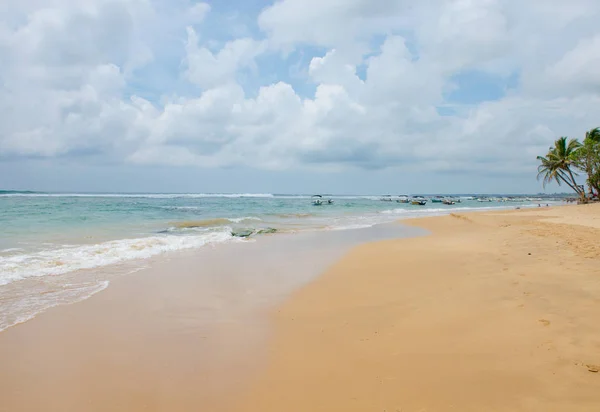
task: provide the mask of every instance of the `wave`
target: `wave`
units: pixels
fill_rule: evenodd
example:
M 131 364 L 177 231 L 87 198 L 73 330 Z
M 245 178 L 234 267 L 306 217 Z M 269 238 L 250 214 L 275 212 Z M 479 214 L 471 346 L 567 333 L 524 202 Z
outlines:
M 232 194 L 220 193 L 191 193 L 171 194 L 165 193 L 161 194 L 125 193 L 53 193 L 15 192 L 6 193 L 0 192 L 0 197 L 80 197 L 103 198 L 162 198 L 166 199 L 183 198 L 273 198 L 274 194 L 262 193 L 236 193 Z
M 355 199 L 366 200 L 379 200 L 381 196 L 361 195 L 338 195 L 336 196 L 326 196 L 329 198 L 336 199 L 340 199 L 345 200 L 343 199 L 351 200 Z
M 0 190 L 0 195 L 20 194 L 32 194 L 41 193 L 39 192 L 31 191 L 27 191 L 9 190 Z
M 228 218 L 228 220 L 234 223 L 240 223 L 246 221 L 262 221 L 262 219 L 257 217 L 255 217 L 249 216 L 251 217 L 232 218 Z
M 499 210 L 503 210 L 512 209 L 516 206 L 508 206 L 503 206 L 474 207 L 457 207 L 435 208 L 424 208 L 420 209 L 404 208 L 399 208 L 387 210 L 380 211 L 379 213 L 384 214 L 409 214 L 413 215 L 426 214 L 445 213 L 449 213 L 457 211 L 476 211 Z M 532 207 L 529 205 L 524 205 L 518 207 Z
M 201 220 L 189 221 L 175 222 L 172 224 L 174 228 L 179 229 L 206 228 L 212 227 L 216 227 L 228 225 L 232 223 L 240 223 L 246 221 L 262 221 L 262 219 L 255 217 L 249 216 L 251 217 L 229 218 L 218 218 Z
M 0 257 L 0 286 L 27 278 L 57 275 L 83 269 L 90 269 L 120 263 L 131 260 L 148 258 L 167 252 L 201 247 L 208 244 L 214 244 L 235 240 L 231 234 L 231 228 L 224 227 L 217 231 L 204 232 L 200 234 L 175 236 L 171 235 L 162 235 L 139 238 L 115 240 L 97 244 L 66 247 L 25 254 Z
M 7 301 L 3 301 L 3 306 L 0 310 L 0 332 L 12 326 L 26 322 L 32 319 L 38 314 L 53 307 L 66 304 L 73 304 L 84 300 L 105 289 L 109 286 L 109 281 L 106 280 L 95 283 L 75 286 L 66 285 L 54 291 L 46 291 L 42 294 L 23 297 L 14 302 Z
M 314 215 L 310 213 L 286 213 L 282 214 L 278 214 L 275 216 L 282 218 L 307 218 L 316 215 Z
M 0 250 L 0 253 L 13 253 L 22 251 L 25 249 L 19 248 L 6 248 L 8 249 L 4 249 Z
M 379 200 L 381 196 L 365 195 L 328 195 L 324 194 L 326 195 L 321 195 L 325 198 L 343 200 L 361 199 L 364 200 Z M 290 195 L 280 194 L 276 194 L 272 196 L 276 198 L 289 199 L 310 199 L 313 195 L 296 195 L 288 194 Z
M 168 211 L 177 210 L 189 211 L 196 210 L 201 210 L 205 208 L 198 206 L 158 206 L 159 209 L 170 210 Z
M 333 226 L 327 227 L 328 230 L 339 231 L 344 230 L 348 230 L 363 229 L 372 227 L 382 222 L 374 222 L 372 223 L 365 223 L 359 224 L 361 223 L 343 225 L 339 226 Z

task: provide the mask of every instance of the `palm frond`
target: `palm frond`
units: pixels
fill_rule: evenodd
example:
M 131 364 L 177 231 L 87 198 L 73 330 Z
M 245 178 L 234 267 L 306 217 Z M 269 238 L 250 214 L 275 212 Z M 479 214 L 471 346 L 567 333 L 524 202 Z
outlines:
M 600 127 L 596 127 L 596 128 L 589 130 L 591 131 L 586 132 L 585 139 L 588 140 L 596 142 L 600 142 Z

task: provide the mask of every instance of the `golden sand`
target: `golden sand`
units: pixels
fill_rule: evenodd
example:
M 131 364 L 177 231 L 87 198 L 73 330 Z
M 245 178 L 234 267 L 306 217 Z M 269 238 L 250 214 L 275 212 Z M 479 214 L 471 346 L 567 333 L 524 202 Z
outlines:
M 358 247 L 316 281 L 299 291 L 274 314 L 275 335 L 271 342 L 269 364 L 248 393 L 240 399 L 237 410 L 259 412 L 278 411 L 376 411 L 380 412 L 441 411 L 600 411 L 600 241 L 600 205 L 481 214 L 477 213 L 405 221 L 431 230 L 429 237 L 380 242 Z

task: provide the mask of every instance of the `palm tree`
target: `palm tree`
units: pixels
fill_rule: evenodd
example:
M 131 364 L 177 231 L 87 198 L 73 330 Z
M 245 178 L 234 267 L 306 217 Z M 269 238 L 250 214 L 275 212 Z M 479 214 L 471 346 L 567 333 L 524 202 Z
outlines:
M 597 128 L 591 129 L 592 130 L 586 132 L 585 139 L 585 140 L 589 140 L 598 143 L 600 143 L 600 127 L 595 127 Z
M 555 141 L 554 147 L 550 147 L 546 157 L 538 156 L 537 158 L 541 163 L 538 167 L 538 179 L 543 178 L 543 183 L 544 187 L 552 181 L 556 181 L 558 185 L 565 183 L 581 197 L 585 197 L 585 190 L 578 185 L 575 178 L 575 174 L 572 169 L 574 166 L 576 152 L 583 145 L 576 139 L 570 139 L 567 143 L 567 137 L 561 137 Z
M 575 166 L 584 172 L 588 175 L 587 181 L 589 188 L 590 194 L 594 195 L 594 191 L 597 195 L 600 191 L 600 128 L 597 127 L 586 132 L 582 147 L 577 152 L 575 159 L 576 161 Z

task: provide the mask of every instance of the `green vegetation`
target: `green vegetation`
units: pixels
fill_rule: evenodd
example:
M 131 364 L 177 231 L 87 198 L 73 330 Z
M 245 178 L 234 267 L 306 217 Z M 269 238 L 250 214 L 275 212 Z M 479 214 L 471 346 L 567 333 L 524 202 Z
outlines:
M 559 185 L 565 184 L 571 188 L 583 202 L 587 200 L 585 186 L 577 184 L 576 177 L 580 171 L 586 174 L 589 197 L 597 197 L 600 191 L 600 128 L 594 128 L 586 133 L 583 143 L 575 139 L 564 137 L 557 139 L 546 155 L 536 157 L 540 162 L 538 169 L 538 179 L 542 179 L 544 186 L 548 183 L 554 181 Z

